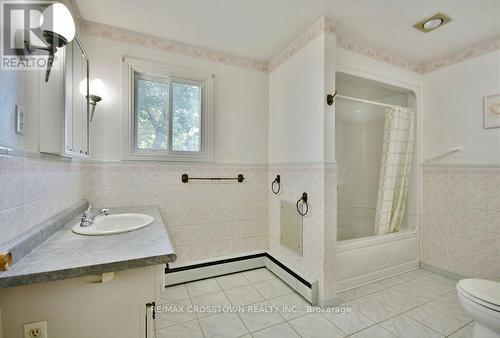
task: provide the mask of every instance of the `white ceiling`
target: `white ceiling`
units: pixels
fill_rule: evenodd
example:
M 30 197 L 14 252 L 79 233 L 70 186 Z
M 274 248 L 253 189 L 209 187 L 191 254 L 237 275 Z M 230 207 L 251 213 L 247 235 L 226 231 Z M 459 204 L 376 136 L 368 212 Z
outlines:
M 76 0 L 84 19 L 129 29 L 191 44 L 265 61 L 269 61 L 295 38 L 322 16 L 328 16 L 336 20 L 339 35 L 345 39 L 395 55 L 415 63 L 424 63 L 500 36 L 500 0 L 286 0 L 101 0 Z M 421 19 L 436 13 L 443 12 L 453 19 L 451 23 L 431 33 L 422 33 L 411 26 Z

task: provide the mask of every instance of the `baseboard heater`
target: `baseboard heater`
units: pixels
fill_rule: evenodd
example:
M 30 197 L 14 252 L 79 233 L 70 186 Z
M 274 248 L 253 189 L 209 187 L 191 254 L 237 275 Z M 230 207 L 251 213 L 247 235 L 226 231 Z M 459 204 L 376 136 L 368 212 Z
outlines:
M 251 254 L 195 263 L 188 265 L 171 268 L 167 265 L 165 269 L 165 285 L 169 286 L 231 274 L 265 267 L 279 278 L 310 303 L 313 305 L 317 305 L 317 292 L 318 286 L 316 281 L 306 277 L 291 269 L 266 252 Z

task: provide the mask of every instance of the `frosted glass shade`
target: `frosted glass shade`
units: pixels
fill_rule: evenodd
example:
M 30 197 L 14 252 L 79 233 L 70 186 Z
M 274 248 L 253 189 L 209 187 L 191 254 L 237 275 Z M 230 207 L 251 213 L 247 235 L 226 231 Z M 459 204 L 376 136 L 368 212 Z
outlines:
M 72 16 L 70 12 L 66 6 L 60 3 L 54 3 L 46 8 L 43 12 L 40 19 L 41 27 L 42 31 L 47 31 L 55 33 L 61 36 L 69 42 L 72 41 L 75 35 L 75 24 Z
M 86 78 L 82 80 L 79 85 L 79 91 L 81 95 L 86 96 L 87 96 L 87 80 Z
M 96 96 L 100 96 L 98 97 L 103 98 L 105 94 L 105 86 L 102 80 L 101 80 L 97 78 L 90 82 L 89 91 L 89 95 Z M 87 79 L 84 79 L 80 82 L 79 87 L 79 91 L 81 95 L 86 96 L 87 94 Z
M 105 86 L 103 82 L 103 81 L 98 78 L 96 78 L 90 82 L 89 90 L 89 94 L 92 95 L 98 96 L 102 98 L 105 96 Z

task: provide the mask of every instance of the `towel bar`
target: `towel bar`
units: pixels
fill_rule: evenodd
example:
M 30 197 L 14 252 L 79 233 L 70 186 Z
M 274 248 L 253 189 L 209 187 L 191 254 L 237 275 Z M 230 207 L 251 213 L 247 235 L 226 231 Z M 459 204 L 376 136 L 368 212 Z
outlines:
M 184 183 L 188 183 L 189 180 L 236 180 L 240 183 L 242 183 L 243 182 L 245 178 L 243 175 L 244 174 L 240 174 L 236 177 L 231 178 L 221 177 L 189 177 L 188 174 L 182 174 L 181 179 L 182 182 Z

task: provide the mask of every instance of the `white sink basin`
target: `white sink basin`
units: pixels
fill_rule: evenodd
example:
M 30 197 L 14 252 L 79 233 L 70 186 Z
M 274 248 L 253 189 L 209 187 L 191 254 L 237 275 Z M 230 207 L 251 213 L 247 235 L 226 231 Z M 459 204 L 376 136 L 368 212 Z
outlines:
M 145 227 L 151 224 L 155 219 L 151 216 L 142 214 L 130 213 L 126 213 L 120 214 L 103 215 L 96 217 L 93 224 L 87 227 L 81 227 L 79 222 L 72 227 L 72 231 L 77 234 L 84 235 L 106 235 L 117 234 L 137 230 Z

